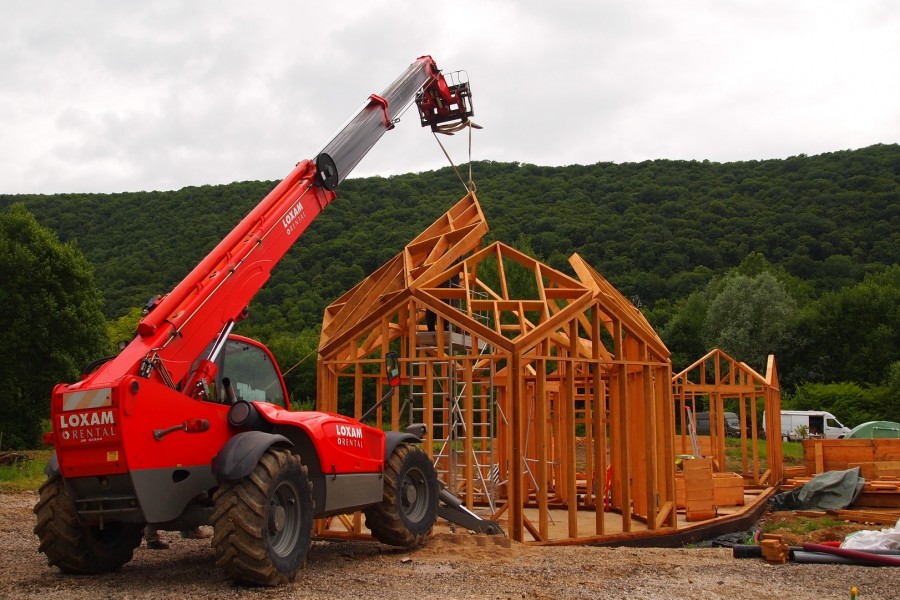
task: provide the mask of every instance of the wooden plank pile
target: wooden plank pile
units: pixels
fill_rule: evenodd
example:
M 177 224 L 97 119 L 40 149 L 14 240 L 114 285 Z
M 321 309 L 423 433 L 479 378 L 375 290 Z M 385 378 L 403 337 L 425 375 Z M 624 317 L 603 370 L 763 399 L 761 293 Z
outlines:
M 783 540 L 783 536 L 772 534 L 764 534 L 760 542 L 761 549 L 763 558 L 771 564 L 783 564 L 788 561 L 790 553 L 790 547 Z
M 731 506 L 743 506 L 745 502 L 744 490 L 745 482 L 744 478 L 736 473 L 718 473 L 712 472 L 712 482 L 713 505 L 718 507 Z M 685 475 L 677 472 L 675 482 L 676 507 L 680 509 L 686 509 L 686 492 L 687 484 Z M 695 492 L 707 484 L 705 474 L 703 478 L 703 484 L 699 483 L 696 471 L 696 467 L 692 466 L 690 478 L 693 482 L 692 487 Z M 710 461 L 712 459 L 704 459 Z
M 900 477 L 882 476 L 875 480 L 865 479 L 865 483 L 861 493 L 854 502 L 852 506 L 857 507 L 890 508 L 900 508 Z M 782 487 L 782 491 L 789 491 L 810 481 L 813 476 L 804 476 L 800 477 L 792 477 L 786 480 Z
M 712 462 L 710 458 L 683 460 L 683 476 L 685 488 L 685 503 L 686 517 L 688 522 L 710 519 L 716 516 L 714 497 Z
M 893 475 L 900 476 L 900 439 L 877 439 L 809 440 L 802 441 L 804 452 L 804 464 L 807 473 L 819 473 L 836 470 L 843 470 L 856 466 L 860 466 L 867 470 L 878 468 L 879 473 L 869 473 L 871 479 L 883 475 L 888 476 Z

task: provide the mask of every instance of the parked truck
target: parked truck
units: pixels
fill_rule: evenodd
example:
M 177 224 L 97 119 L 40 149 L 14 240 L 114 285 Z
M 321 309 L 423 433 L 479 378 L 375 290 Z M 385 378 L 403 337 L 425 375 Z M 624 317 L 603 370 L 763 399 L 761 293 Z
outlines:
M 428 455 L 419 446 L 425 426 L 387 432 L 347 416 L 316 411 L 292 411 L 282 376 L 271 352 L 260 343 L 233 333 L 234 325 L 248 314 L 248 304 L 290 247 L 336 195 L 338 185 L 413 100 L 417 101 L 423 126 L 463 125 L 472 114 L 468 82 L 449 85 L 430 56 L 418 58 L 381 95 L 371 95 L 358 113 L 314 159 L 302 160 L 172 291 L 149 302 L 133 340 L 116 355 L 86 366 L 80 381 L 56 385 L 51 396 L 52 430 L 44 438 L 54 449 L 34 512 L 37 516 L 36 533 L 49 564 L 68 574 L 112 572 L 131 560 L 146 525 L 177 531 L 207 525 L 214 527 L 212 542 L 217 565 L 233 581 L 274 586 L 292 580 L 306 561 L 314 519 L 363 510 L 370 533 L 383 543 L 411 547 L 423 542 L 438 515 L 475 530 L 496 533 L 500 527 L 471 513 L 440 483 Z M 400 379 L 396 357 L 388 354 L 382 376 L 395 387 Z
M 810 437 L 828 439 L 842 439 L 848 435 L 851 430 L 840 423 L 834 415 L 826 411 L 798 410 L 782 410 L 781 415 L 781 438 L 786 441 L 796 441 Z M 762 419 L 765 424 L 765 412 Z
M 735 413 L 729 412 L 725 412 L 721 414 L 724 421 L 725 435 L 728 437 L 740 437 L 741 433 L 741 424 L 740 417 Z M 696 435 L 710 435 L 710 412 L 698 412 L 695 416 Z M 748 435 L 751 433 L 748 430 Z

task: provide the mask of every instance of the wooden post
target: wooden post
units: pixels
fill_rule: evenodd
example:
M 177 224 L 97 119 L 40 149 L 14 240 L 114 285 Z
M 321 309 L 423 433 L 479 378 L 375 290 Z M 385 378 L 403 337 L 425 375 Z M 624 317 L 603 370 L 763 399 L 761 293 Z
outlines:
M 569 537 L 574 538 L 578 536 L 578 503 L 576 477 L 577 477 L 576 458 L 575 395 L 575 359 L 577 355 L 578 333 L 578 321 L 574 320 L 569 323 L 569 340 L 570 344 L 567 350 L 565 363 L 566 375 L 562 404 L 564 408 L 566 427 L 564 433 L 567 443 L 567 454 L 561 458 L 566 461 L 568 473 L 566 478 Z
M 620 489 L 622 520 L 622 530 L 627 533 L 632 531 L 632 510 L 630 434 L 628 430 L 630 419 L 628 384 L 628 366 L 625 346 L 623 337 L 624 333 L 621 322 L 617 318 L 613 325 L 615 352 L 618 374 L 618 403 L 619 455 L 620 474 L 616 476 L 616 481 L 621 482 Z
M 465 437 L 463 441 L 464 457 L 464 478 L 467 483 L 465 500 L 467 508 L 471 510 L 474 505 L 475 480 L 474 459 L 474 408 L 472 366 L 473 361 L 471 357 L 463 357 L 463 378 L 464 382 L 463 403 L 463 415 L 465 431 Z
M 659 507 L 659 488 L 658 484 L 656 434 L 657 422 L 657 403 L 652 382 L 652 375 L 651 368 L 649 363 L 650 359 L 646 343 L 642 341 L 639 344 L 639 352 L 640 360 L 644 363 L 641 370 L 643 387 L 643 400 L 646 408 L 645 417 L 645 444 L 644 448 L 646 464 L 647 482 L 646 494 L 647 508 L 647 525 L 650 530 L 656 529 L 656 517 Z
M 522 405 L 524 394 L 523 378 L 520 352 L 513 352 L 510 357 L 511 399 L 509 406 L 511 430 L 510 475 L 510 494 L 509 498 L 510 508 L 509 527 L 511 539 L 520 543 L 524 541 L 524 503 L 522 479 L 523 475 L 523 455 L 522 442 L 523 426 Z
M 539 356 L 535 362 L 536 376 L 535 398 L 531 399 L 535 405 L 536 451 L 536 458 L 537 499 L 539 514 L 539 534 L 544 539 L 548 539 L 549 533 L 548 463 L 547 446 L 547 430 L 548 424 L 546 378 L 547 364 L 546 358 L 549 354 L 549 342 L 545 337 L 536 349 Z

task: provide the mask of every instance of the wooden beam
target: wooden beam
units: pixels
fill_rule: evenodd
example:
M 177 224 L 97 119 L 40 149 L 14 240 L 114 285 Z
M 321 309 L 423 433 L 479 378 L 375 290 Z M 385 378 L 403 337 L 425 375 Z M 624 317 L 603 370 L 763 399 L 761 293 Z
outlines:
M 525 397 L 525 388 L 522 373 L 522 359 L 521 354 L 516 352 L 511 354 L 510 367 L 512 389 L 511 400 L 509 405 L 511 432 L 510 476 L 509 480 L 510 494 L 510 509 L 509 528 L 512 539 L 520 543 L 524 541 L 523 525 L 525 520 L 524 513 L 525 494 L 523 484 L 523 473 L 524 455 L 522 445 L 525 415 L 522 409 L 522 404 Z

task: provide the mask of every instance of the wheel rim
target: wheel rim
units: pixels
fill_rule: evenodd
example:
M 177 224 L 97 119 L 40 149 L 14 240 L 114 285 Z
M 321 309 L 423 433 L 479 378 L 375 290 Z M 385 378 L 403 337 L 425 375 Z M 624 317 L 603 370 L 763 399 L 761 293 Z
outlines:
M 267 532 L 270 545 L 273 551 L 278 555 L 284 557 L 291 553 L 295 546 L 300 535 L 302 525 L 300 496 L 296 487 L 292 482 L 284 481 L 277 486 L 273 494 L 267 514 Z
M 411 521 L 415 522 L 420 520 L 425 517 L 428 511 L 429 499 L 431 491 L 428 480 L 424 473 L 418 469 L 410 469 L 404 477 L 400 495 L 402 513 Z

